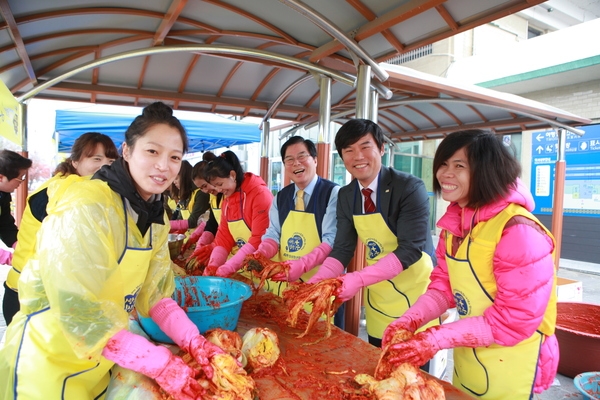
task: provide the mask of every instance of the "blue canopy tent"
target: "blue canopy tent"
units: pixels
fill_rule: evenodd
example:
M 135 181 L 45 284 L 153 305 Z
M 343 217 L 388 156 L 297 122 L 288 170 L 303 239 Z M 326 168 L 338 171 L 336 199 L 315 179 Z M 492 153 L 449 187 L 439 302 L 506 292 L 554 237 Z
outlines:
M 83 133 L 92 131 L 102 133 L 111 137 L 115 143 L 119 147 L 124 140 L 124 133 L 136 115 L 58 110 L 56 110 L 55 131 L 58 135 L 58 151 L 68 153 L 76 139 Z M 223 121 L 216 121 L 180 120 L 187 132 L 189 140 L 189 152 L 201 152 L 213 149 L 257 142 L 261 141 L 261 132 L 258 125 L 235 121 L 231 121 L 223 118 Z

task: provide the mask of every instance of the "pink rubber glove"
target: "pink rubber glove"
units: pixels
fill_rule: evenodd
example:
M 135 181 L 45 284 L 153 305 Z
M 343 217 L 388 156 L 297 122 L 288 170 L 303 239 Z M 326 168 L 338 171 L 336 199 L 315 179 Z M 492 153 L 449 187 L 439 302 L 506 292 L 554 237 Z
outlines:
M 391 323 L 385 330 L 382 339 L 382 348 L 385 348 L 388 343 L 396 333 L 397 331 L 402 330 L 409 332 L 412 334 L 418 329 L 430 321 L 442 315 L 450 306 L 446 298 L 441 291 L 430 289 L 420 296 L 417 300 L 402 316 Z
M 225 263 L 229 254 L 228 250 L 221 246 L 215 246 L 211 253 L 208 263 L 203 275 L 206 276 L 214 276 L 217 269 Z
M 194 231 L 189 237 L 185 244 L 183 245 L 181 250 L 181 254 L 184 254 L 189 248 L 192 244 L 196 244 L 204 232 L 206 222 L 202 221 L 197 227 Z
M 185 220 L 170 220 L 170 233 L 177 232 L 184 232 L 188 230 L 189 226 L 188 219 L 183 219 Z
M 338 260 L 332 257 L 327 257 L 324 261 L 320 266 L 316 274 L 311 277 L 306 283 L 317 283 L 325 279 L 338 277 L 343 273 L 345 268 L 342 263 Z
M 108 341 L 102 353 L 105 358 L 123 367 L 153 378 L 168 394 L 177 399 L 188 400 L 200 400 L 205 391 L 196 380 L 199 372 L 186 364 L 181 358 L 174 355 L 165 347 L 155 345 L 143 337 L 132 333 L 126 330 L 121 330 Z
M 13 253 L 7 250 L 1 249 L 0 250 L 0 264 L 9 265 L 13 264 L 12 263 L 12 261 Z
M 303 274 L 311 270 L 318 265 L 320 265 L 327 257 L 330 253 L 332 249 L 330 245 L 326 243 L 322 243 L 316 247 L 309 253 L 297 260 L 288 261 L 290 268 L 287 277 L 282 273 L 273 276 L 272 281 L 283 281 L 287 280 L 291 282 L 298 280 Z
M 216 354 L 224 353 L 224 351 L 217 346 L 207 341 L 204 337 L 200 335 L 198 327 L 190 320 L 183 309 L 171 298 L 164 298 L 153 306 L 149 313 L 151 318 L 161 329 L 168 336 L 182 349 L 191 354 L 201 367 L 209 380 L 213 375 L 213 370 L 209 360 Z
M 246 243 L 238 250 L 236 254 L 232 257 L 224 264 L 218 268 L 216 272 L 216 276 L 223 277 L 228 277 L 230 276 L 239 270 L 243 261 L 246 256 L 255 252 L 256 250 L 252 244 Z
M 491 328 L 482 315 L 477 317 L 468 317 L 452 323 L 436 326 L 416 334 L 412 339 L 391 346 L 390 349 L 391 354 L 389 359 L 391 364 L 401 364 L 406 362 L 419 366 L 423 365 L 432 358 L 439 350 L 460 347 L 467 347 L 472 348 L 489 346 L 494 340 Z
M 204 231 L 197 243 L 197 246 L 202 246 L 207 245 L 212 243 L 214 239 L 214 235 L 213 233 L 208 231 Z
M 364 287 L 389 279 L 393 278 L 403 271 L 402 265 L 394 253 L 389 253 L 374 264 L 359 271 L 349 273 L 344 275 L 339 278 L 343 283 L 338 298 L 342 301 L 346 301 L 354 297 L 359 290 Z
M 254 253 L 256 255 L 260 254 L 269 259 L 273 258 L 279 251 L 279 244 L 273 239 L 268 238 L 263 240 L 262 240 L 258 248 Z

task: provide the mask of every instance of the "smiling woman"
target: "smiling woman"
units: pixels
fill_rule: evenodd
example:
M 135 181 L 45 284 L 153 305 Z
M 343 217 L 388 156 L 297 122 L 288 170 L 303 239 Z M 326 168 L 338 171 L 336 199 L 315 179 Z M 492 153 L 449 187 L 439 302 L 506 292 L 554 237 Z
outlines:
M 173 116 L 171 108 L 160 102 L 147 106 L 126 131 L 122 157 L 100 170 L 89 180 L 83 180 L 58 187 L 62 191 L 47 207 L 48 214 L 39 231 L 36 252 L 24 268 L 19 285 L 21 308 L 6 331 L 6 344 L 0 351 L 0 399 L 25 398 L 35 399 L 52 398 L 76 399 L 91 398 L 103 399 L 108 385 L 110 368 L 116 364 L 151 377 L 168 393 L 175 398 L 199 398 L 204 392 L 195 379 L 196 372 L 165 348 L 154 345 L 144 338 L 128 331 L 129 314 L 135 307 L 142 316 L 149 315 L 174 342 L 193 356 L 208 376 L 213 376 L 209 358 L 222 351 L 207 342 L 183 311 L 171 298 L 174 288 L 174 280 L 167 242 L 169 228 L 164 214 L 162 194 L 177 176 L 183 155 L 187 150 L 187 135 L 179 120 Z M 43 378 L 38 378 L 40 368 L 45 371 Z

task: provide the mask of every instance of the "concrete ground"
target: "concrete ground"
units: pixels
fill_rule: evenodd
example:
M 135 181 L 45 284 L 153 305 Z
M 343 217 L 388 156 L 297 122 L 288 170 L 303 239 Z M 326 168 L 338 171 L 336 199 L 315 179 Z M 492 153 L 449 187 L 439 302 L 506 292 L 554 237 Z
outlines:
M 600 264 L 585 263 L 571 260 L 561 259 L 560 267 L 558 276 L 564 278 L 582 282 L 583 292 L 583 302 L 595 304 L 600 304 Z M 538 400 L 552 400 L 567 399 L 572 400 L 583 399 L 583 397 L 575 388 L 573 384 L 573 379 L 561 375 L 557 375 L 554 385 L 543 393 L 534 397 Z M 449 351 L 447 370 L 442 379 L 451 381 L 452 375 L 452 352 Z M 10 266 L 0 265 L 0 282 L 4 282 Z M 6 328 L 5 322 L 0 310 L 0 337 L 2 337 Z M 359 336 L 366 340 L 366 331 L 363 324 L 360 329 Z M 0 301 L 5 293 L 3 288 L 0 284 Z

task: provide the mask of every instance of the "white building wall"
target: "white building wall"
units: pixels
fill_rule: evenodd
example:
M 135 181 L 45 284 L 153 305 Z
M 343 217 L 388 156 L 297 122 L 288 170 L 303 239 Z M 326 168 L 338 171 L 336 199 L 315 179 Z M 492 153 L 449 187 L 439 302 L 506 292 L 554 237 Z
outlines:
M 569 112 L 592 119 L 596 123 L 600 123 L 600 80 L 592 81 L 566 86 L 559 86 L 539 91 L 529 93 L 521 94 L 521 96 L 527 98 L 551 105 Z

